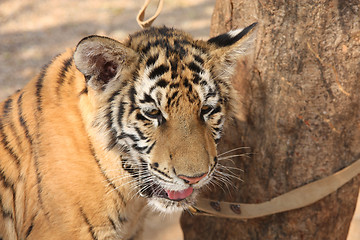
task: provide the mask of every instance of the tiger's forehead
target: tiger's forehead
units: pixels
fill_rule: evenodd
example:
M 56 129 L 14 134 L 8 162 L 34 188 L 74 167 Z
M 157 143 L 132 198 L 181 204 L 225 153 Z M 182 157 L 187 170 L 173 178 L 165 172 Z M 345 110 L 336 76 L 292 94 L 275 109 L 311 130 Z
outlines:
M 164 28 L 156 28 L 143 31 L 130 36 L 127 45 L 141 55 L 138 68 L 138 78 L 135 87 L 138 94 L 139 104 L 158 107 L 165 111 L 172 109 L 172 111 L 192 111 L 199 107 L 206 102 L 206 104 L 213 105 L 218 101 L 217 88 L 211 77 L 210 67 L 208 64 L 210 56 L 208 46 L 205 42 L 192 39 L 189 35 L 183 32 L 176 30 Z
M 154 48 L 165 51 L 168 57 L 175 54 L 181 57 L 189 54 L 200 53 L 208 53 L 209 47 L 204 41 L 195 40 L 188 34 L 182 31 L 170 28 L 162 27 L 164 28 L 150 28 L 133 34 L 129 36 L 129 38 L 125 44 L 139 53 L 146 56 L 150 50 Z

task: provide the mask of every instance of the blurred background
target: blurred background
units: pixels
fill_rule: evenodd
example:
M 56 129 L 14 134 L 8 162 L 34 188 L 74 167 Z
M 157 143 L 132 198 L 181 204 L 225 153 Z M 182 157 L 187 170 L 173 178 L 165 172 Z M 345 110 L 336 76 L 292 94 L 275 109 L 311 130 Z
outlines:
M 0 0 L 0 99 L 3 99 L 17 89 L 21 87 L 38 72 L 41 67 L 52 59 L 56 55 L 62 52 L 67 48 L 73 48 L 84 37 L 92 34 L 105 35 L 121 40 L 131 33 L 140 29 L 136 21 L 137 14 L 145 0 L 64 0 L 60 1 L 54 0 Z M 166 0 L 162 12 L 153 25 L 165 25 L 183 29 L 196 37 L 205 38 L 209 36 L 209 27 L 215 0 Z M 147 11 L 147 16 L 152 16 L 157 6 L 157 1 L 153 1 Z
M 4 100 L 10 94 L 21 87 L 39 72 L 42 66 L 49 62 L 53 57 L 68 48 L 73 48 L 83 37 L 94 34 L 110 36 L 119 40 L 127 37 L 129 33 L 140 30 L 136 21 L 136 17 L 145 0 L 61 0 L 0 0 L 0 101 Z M 209 36 L 211 16 L 216 0 L 165 0 L 163 9 L 160 15 L 154 23 L 155 26 L 165 25 L 171 27 L 179 28 L 188 32 L 195 37 L 205 39 Z M 178 224 L 179 214 L 168 216 L 162 214 L 158 216 L 152 216 L 148 221 L 147 231 L 149 235 L 144 239 L 171 240 L 178 240 L 183 239 L 180 227 Z M 360 240 L 360 209 L 359 206 L 350 229 L 348 240 Z M 147 11 L 146 19 L 156 11 L 157 1 L 153 1 Z

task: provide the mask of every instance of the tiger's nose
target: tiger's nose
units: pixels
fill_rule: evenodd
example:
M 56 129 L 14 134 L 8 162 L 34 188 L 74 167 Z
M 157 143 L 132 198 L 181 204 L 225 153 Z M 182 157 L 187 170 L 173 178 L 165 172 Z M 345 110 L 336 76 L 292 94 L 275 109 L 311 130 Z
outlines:
M 198 182 L 202 179 L 208 174 L 206 173 L 202 174 L 199 175 L 201 176 L 196 176 L 188 177 L 190 176 L 179 175 L 178 177 L 184 180 L 186 184 L 187 183 L 190 184 L 194 184 Z

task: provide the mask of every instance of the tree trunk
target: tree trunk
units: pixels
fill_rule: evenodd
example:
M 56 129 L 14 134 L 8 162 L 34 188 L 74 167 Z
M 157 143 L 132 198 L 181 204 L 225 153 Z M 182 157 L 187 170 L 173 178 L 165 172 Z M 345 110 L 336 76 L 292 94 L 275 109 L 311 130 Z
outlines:
M 232 29 L 244 27 L 255 21 L 259 22 L 256 45 L 253 55 L 240 62 L 237 77 L 234 82 L 243 98 L 246 121 L 235 121 L 229 124 L 228 129 L 219 147 L 219 153 L 238 147 L 250 147 L 251 154 L 241 158 L 232 158 L 233 162 L 224 160 L 224 165 L 240 168 L 244 170 L 240 175 L 244 182 L 234 179 L 229 191 L 226 186 L 204 193 L 205 197 L 221 201 L 234 201 L 246 203 L 264 202 L 298 187 L 327 176 L 347 166 L 360 157 L 360 0 L 284 1 L 218 0 L 214 10 L 211 34 L 216 35 Z M 301 209 L 245 221 L 211 217 L 192 216 L 184 213 L 181 221 L 185 239 L 287 239 L 346 239 L 349 226 L 355 208 L 360 178 L 356 177 L 335 192 L 314 204 Z

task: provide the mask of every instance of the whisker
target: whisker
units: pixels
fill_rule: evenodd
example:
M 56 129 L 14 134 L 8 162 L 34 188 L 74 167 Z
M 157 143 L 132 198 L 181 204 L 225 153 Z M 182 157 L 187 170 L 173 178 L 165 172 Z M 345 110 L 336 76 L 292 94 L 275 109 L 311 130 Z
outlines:
M 153 179 L 148 179 L 149 180 L 145 183 L 149 183 L 151 184 L 146 184 L 145 187 L 143 186 L 140 188 L 139 188 L 137 192 L 134 193 L 136 194 L 132 194 L 134 195 L 130 198 L 130 200 L 134 198 L 136 196 L 140 194 L 140 192 L 145 191 L 150 188 L 154 185 L 154 183 Z M 149 176 L 149 178 L 153 177 L 151 176 Z
M 227 166 L 222 164 L 218 164 L 216 168 L 220 170 L 221 169 L 227 170 L 228 171 L 234 174 L 236 174 L 232 171 L 238 171 L 243 173 L 245 171 L 242 169 L 237 167 L 231 166 Z
M 213 183 L 221 188 L 223 192 L 226 193 L 225 189 L 221 186 L 221 184 L 220 185 L 218 181 L 215 181 Z M 215 179 L 215 178 L 212 178 Z M 214 176 L 215 177 L 215 176 Z
M 242 154 L 238 154 L 226 156 L 220 157 L 218 157 L 218 160 L 222 160 L 231 158 L 240 157 L 244 157 L 251 158 L 248 156 L 252 153 L 244 153 Z
M 235 184 L 234 186 L 231 181 L 227 178 L 225 177 L 220 177 L 220 176 L 216 179 L 219 181 L 224 184 L 230 194 L 231 192 L 229 186 L 229 185 L 233 187 L 234 188 L 235 188 Z
M 222 156 L 231 152 L 243 149 L 248 149 L 251 147 L 239 147 L 232 149 L 222 153 L 218 154 L 218 157 Z
M 113 182 L 111 181 L 116 181 L 124 179 L 131 177 L 133 176 L 130 175 L 119 175 L 121 176 L 117 176 L 112 178 L 108 178 L 102 181 L 105 182 L 109 182 L 107 181 Z
M 242 182 L 244 182 L 244 180 L 237 176 L 238 175 L 232 174 L 227 173 L 219 171 L 216 173 L 223 175 L 221 176 L 226 177 L 230 178 L 230 177 L 238 180 Z
M 244 170 L 240 168 L 231 166 L 229 166 L 220 165 L 218 166 L 224 169 L 228 169 L 227 170 L 229 169 L 238 171 L 243 172 L 244 172 Z

